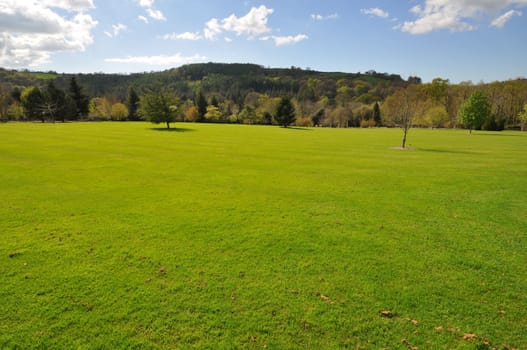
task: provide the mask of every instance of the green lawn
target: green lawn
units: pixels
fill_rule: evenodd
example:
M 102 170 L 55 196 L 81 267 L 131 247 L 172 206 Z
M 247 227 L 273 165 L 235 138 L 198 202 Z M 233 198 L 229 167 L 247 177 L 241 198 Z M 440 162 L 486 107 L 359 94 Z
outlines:
M 334 348 L 387 349 L 527 349 L 527 132 L 475 132 L 472 136 L 461 130 L 410 130 L 411 151 L 396 151 L 403 133 L 396 129 L 302 129 L 232 125 L 178 124 L 171 132 L 146 123 L 7 123 L 0 127 L 0 348 L 93 348 L 329 349 Z

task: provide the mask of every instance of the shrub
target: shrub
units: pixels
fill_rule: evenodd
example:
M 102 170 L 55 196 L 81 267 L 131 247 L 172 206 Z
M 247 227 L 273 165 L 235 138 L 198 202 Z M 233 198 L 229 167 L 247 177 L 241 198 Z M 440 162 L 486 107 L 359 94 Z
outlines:
M 361 120 L 360 127 L 363 128 L 372 128 L 376 126 L 375 120 L 371 119 Z

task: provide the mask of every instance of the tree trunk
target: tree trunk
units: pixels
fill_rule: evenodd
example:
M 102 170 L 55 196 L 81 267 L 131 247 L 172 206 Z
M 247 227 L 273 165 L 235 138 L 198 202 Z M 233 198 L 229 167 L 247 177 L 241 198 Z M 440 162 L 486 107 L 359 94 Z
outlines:
M 407 134 L 408 130 L 407 128 L 404 128 L 403 131 L 402 148 L 403 149 L 405 149 L 406 145 Z
M 170 124 L 171 123 L 167 122 L 166 121 L 167 129 L 170 129 Z

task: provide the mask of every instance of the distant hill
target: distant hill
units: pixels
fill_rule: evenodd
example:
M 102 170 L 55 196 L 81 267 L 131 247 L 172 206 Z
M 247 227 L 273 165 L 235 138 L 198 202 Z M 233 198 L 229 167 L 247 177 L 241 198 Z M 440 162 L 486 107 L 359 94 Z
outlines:
M 321 72 L 294 67 L 288 68 L 267 68 L 254 64 L 203 63 L 186 65 L 181 67 L 157 72 L 136 73 L 127 75 L 98 73 L 82 74 L 61 74 L 54 72 L 37 72 L 0 69 L 0 84 L 8 88 L 45 85 L 49 79 L 54 79 L 57 86 L 66 88 L 69 80 L 74 76 L 87 94 L 91 97 L 102 96 L 111 96 L 121 100 L 125 100 L 129 86 L 133 87 L 140 93 L 157 86 L 172 88 L 181 99 L 192 99 L 199 88 L 207 95 L 215 95 L 241 103 L 250 91 L 274 96 L 287 95 L 299 99 L 316 100 L 324 96 L 334 98 L 342 90 L 348 89 L 354 98 L 366 103 L 385 98 L 397 87 L 406 85 L 410 82 L 420 82 L 420 78 L 412 77 L 407 81 L 403 80 L 400 75 L 371 71 L 363 73 Z

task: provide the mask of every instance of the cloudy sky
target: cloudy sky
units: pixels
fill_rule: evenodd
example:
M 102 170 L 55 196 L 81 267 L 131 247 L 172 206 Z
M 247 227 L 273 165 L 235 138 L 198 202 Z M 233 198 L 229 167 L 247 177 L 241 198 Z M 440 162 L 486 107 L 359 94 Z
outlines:
M 438 76 L 456 82 L 471 80 L 475 82 L 527 77 L 527 0 L 246 0 L 0 0 L 0 67 L 65 72 L 138 72 L 165 69 L 195 62 L 250 62 L 272 67 L 299 67 L 327 71 L 363 72 L 371 69 L 381 72 L 421 76 L 426 82 Z

